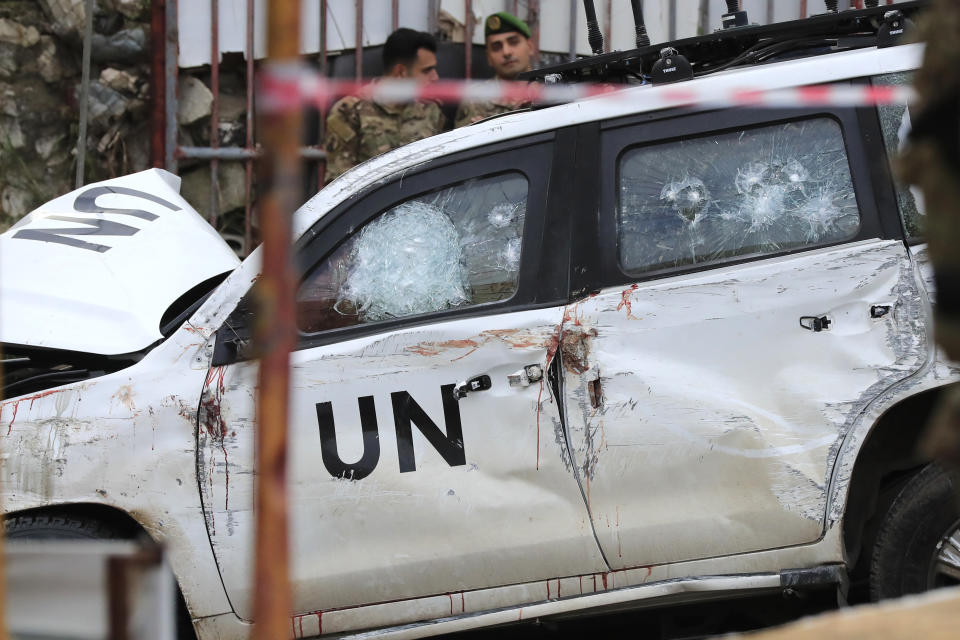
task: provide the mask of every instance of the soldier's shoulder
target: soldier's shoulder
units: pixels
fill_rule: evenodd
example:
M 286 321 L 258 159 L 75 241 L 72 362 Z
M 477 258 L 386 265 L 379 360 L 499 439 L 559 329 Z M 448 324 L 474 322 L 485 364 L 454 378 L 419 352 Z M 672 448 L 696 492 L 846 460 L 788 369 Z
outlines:
M 345 96 L 334 103 L 330 111 L 331 114 L 339 114 L 344 115 L 356 113 L 363 109 L 369 102 L 356 96 Z

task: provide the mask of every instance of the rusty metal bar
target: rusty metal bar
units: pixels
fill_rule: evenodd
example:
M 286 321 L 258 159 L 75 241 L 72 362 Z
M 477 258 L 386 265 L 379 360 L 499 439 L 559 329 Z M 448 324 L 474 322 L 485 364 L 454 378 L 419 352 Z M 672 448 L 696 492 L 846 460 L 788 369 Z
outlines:
M 79 103 L 79 128 L 77 144 L 77 160 L 75 182 L 75 187 L 80 188 L 84 183 L 87 125 L 90 79 L 91 53 L 91 44 L 93 28 L 93 20 L 94 4 L 93 0 L 86 0 L 84 5 L 85 17 L 85 23 L 83 37 L 82 64 L 82 76 Z
M 540 47 L 540 24 L 539 20 L 540 4 L 540 0 L 528 0 L 527 7 L 527 22 L 533 33 L 533 41 L 534 53 L 533 57 L 535 65 L 539 65 Z
M 399 0 L 392 0 L 391 5 L 391 31 L 395 31 L 399 26 Z
M 808 15 L 808 11 L 807 0 L 800 0 L 800 18 L 806 18 Z
M 363 77 L 363 49 L 362 45 L 363 35 L 363 24 L 364 2 L 358 0 L 355 4 L 355 77 L 359 82 Z
M 220 55 L 219 46 L 219 0 L 210 0 L 211 24 L 211 91 L 213 98 L 210 122 L 210 147 L 215 151 L 219 146 L 219 115 L 220 93 L 219 70 Z M 217 229 L 219 214 L 219 192 L 218 173 L 219 163 L 217 158 L 213 157 L 210 162 L 210 185 L 209 204 L 210 208 L 208 218 L 210 225 Z
M 108 622 L 108 640 L 129 640 L 129 631 L 130 605 L 128 596 L 129 588 L 128 580 L 127 559 L 119 556 L 112 556 L 107 559 Z
M 255 147 L 254 128 L 255 39 L 255 7 L 254 0 L 246 0 L 246 35 L 245 47 L 246 79 L 246 105 L 245 150 L 253 151 Z M 245 163 L 245 184 L 244 241 L 243 251 L 244 255 L 249 255 L 252 245 L 252 225 L 253 205 L 252 201 L 253 165 L 253 158 L 248 158 Z
M 165 169 L 176 174 L 177 164 L 175 153 L 178 143 L 177 101 L 178 57 L 178 0 L 166 0 L 165 51 L 165 120 L 166 124 L 165 139 Z
M 290 376 L 290 352 L 296 344 L 295 303 L 295 278 L 290 251 L 292 237 L 291 216 L 298 202 L 301 186 L 299 146 L 302 124 L 301 109 L 293 109 L 265 116 L 262 122 L 262 135 L 267 156 L 261 164 L 266 192 L 261 200 L 263 248 L 261 277 L 255 286 L 256 306 L 255 341 L 261 358 L 258 374 L 255 507 L 256 521 L 254 592 L 254 640 L 278 640 L 289 637 L 292 602 L 289 577 L 289 535 L 287 493 L 287 449 Z M 273 0 L 268 5 L 268 74 L 288 76 L 299 76 L 299 40 L 300 0 Z
M 208 147 L 182 146 L 178 149 L 177 157 L 204 160 L 244 161 L 263 157 L 265 153 L 264 149 L 255 145 L 248 147 L 220 147 L 215 149 Z M 326 158 L 326 152 L 321 147 L 301 147 L 299 151 L 300 157 L 307 160 L 322 160 Z
M 612 17 L 613 11 L 612 4 L 612 0 L 607 0 L 605 7 L 606 8 L 605 25 L 605 44 L 606 46 L 605 51 L 609 52 L 612 51 Z
M 465 67 L 465 78 L 469 80 L 472 75 L 472 53 L 474 24 L 473 5 L 472 0 L 465 0 L 465 36 L 464 45 Z
M 165 4 L 166 0 L 151 0 L 151 80 L 150 96 L 151 112 L 151 144 L 150 148 L 151 166 L 155 168 L 163 168 L 165 164 L 165 134 L 166 126 L 165 103 L 165 53 L 166 9 Z
M 322 76 L 326 78 L 328 74 L 327 45 L 327 20 L 328 4 L 327 0 L 321 0 L 320 33 L 320 67 Z M 325 128 L 327 111 L 325 107 L 321 107 L 318 112 L 318 143 L 322 146 L 325 136 Z M 316 164 L 316 174 L 318 189 L 323 187 L 325 180 L 325 174 L 326 164 L 325 160 L 319 160 Z M 398 0 L 394 0 L 395 7 Z

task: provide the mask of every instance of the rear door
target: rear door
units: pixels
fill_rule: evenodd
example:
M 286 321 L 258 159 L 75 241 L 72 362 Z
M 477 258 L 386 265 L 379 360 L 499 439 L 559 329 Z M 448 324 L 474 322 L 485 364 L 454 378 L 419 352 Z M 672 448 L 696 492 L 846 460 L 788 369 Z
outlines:
M 924 308 L 891 199 L 874 194 L 870 174 L 883 159 L 869 156 L 861 144 L 868 126 L 855 111 L 787 112 L 739 110 L 663 118 L 655 122 L 608 122 L 599 133 L 600 182 L 599 231 L 578 253 L 588 272 L 577 288 L 595 292 L 569 308 L 562 339 L 570 433 L 601 547 L 613 568 L 644 566 L 807 543 L 818 539 L 824 530 L 827 486 L 839 442 L 869 403 L 890 386 L 918 369 L 926 358 Z
M 556 164 L 573 152 L 550 135 L 444 162 L 395 180 L 322 219 L 298 249 L 303 275 L 299 297 L 300 344 L 292 359 L 290 477 L 295 611 L 306 613 L 433 596 L 425 604 L 400 606 L 373 626 L 469 612 L 472 595 L 452 597 L 460 592 L 605 570 L 561 431 L 560 412 L 545 373 L 562 319 L 567 286 L 566 206 L 548 205 L 549 185 L 562 178 Z M 204 397 L 217 413 L 206 413 L 201 427 L 200 470 L 209 530 L 226 588 L 238 615 L 250 620 L 255 361 L 228 360 L 211 371 Z M 239 312 L 220 334 L 227 343 L 244 319 Z M 320 618 L 309 617 L 301 631 L 310 636 Z M 350 624 L 371 626 L 362 616 Z

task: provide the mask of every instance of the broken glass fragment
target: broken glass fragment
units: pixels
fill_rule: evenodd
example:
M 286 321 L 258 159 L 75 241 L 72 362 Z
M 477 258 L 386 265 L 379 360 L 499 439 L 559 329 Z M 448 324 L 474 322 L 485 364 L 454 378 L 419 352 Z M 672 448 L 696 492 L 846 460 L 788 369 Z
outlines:
M 418 202 L 402 204 L 366 226 L 361 232 L 350 256 L 352 266 L 340 291 L 337 309 L 347 313 L 356 313 L 365 321 L 373 321 L 439 310 L 459 305 L 468 301 L 466 280 L 459 235 L 451 220 L 438 207 Z
M 325 258 L 307 275 L 298 292 L 298 325 L 302 331 L 310 333 L 403 316 L 433 312 L 464 305 L 494 302 L 512 297 L 517 288 L 529 183 L 522 174 L 511 172 L 489 177 L 472 179 L 407 200 L 375 218 Z
M 674 207 L 679 215 L 692 223 L 706 206 L 709 199 L 709 193 L 703 181 L 697 178 L 684 177 L 683 179 L 665 185 L 661 191 L 660 198 Z

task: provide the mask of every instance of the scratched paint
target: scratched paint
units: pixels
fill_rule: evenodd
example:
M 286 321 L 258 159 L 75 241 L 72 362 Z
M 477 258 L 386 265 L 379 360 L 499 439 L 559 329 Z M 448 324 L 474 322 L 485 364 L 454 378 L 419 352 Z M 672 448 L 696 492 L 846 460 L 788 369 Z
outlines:
M 583 328 L 600 328 L 590 342 L 588 365 L 567 370 L 568 403 L 574 455 L 588 482 L 589 505 L 604 555 L 614 568 L 642 564 L 673 562 L 815 541 L 824 531 L 830 469 L 849 420 L 862 413 L 861 399 L 878 393 L 921 368 L 925 337 L 903 286 L 911 277 L 901 267 L 908 262 L 902 243 L 877 241 L 677 278 L 628 290 L 634 320 L 625 313 L 624 290 L 605 291 L 578 304 L 577 314 Z M 816 334 L 799 327 L 799 316 L 823 313 L 833 319 L 832 329 Z M 589 401 L 589 385 L 602 371 L 603 404 L 597 409 Z M 896 311 L 883 319 L 870 318 L 870 305 L 892 300 Z M 696 534 L 708 522 L 714 536 Z
M 290 493 L 295 610 L 299 612 L 325 610 L 325 625 L 329 610 L 444 594 L 445 616 L 461 613 L 458 592 L 556 578 L 553 572 L 544 576 L 545 566 L 563 566 L 565 576 L 606 569 L 590 528 L 577 525 L 588 517 L 578 483 L 564 462 L 565 441 L 546 436 L 561 419 L 549 385 L 537 382 L 525 387 L 510 386 L 507 377 L 534 363 L 546 368 L 549 348 L 564 318 L 561 307 L 400 330 L 293 353 L 292 362 Z M 225 390 L 217 403 L 219 420 L 211 432 L 225 428 L 229 467 L 225 467 L 221 442 L 200 429 L 202 482 L 211 540 L 231 602 L 242 619 L 249 619 L 252 501 L 253 385 L 257 375 L 254 362 L 225 366 Z M 470 394 L 458 402 L 466 464 L 451 467 L 414 427 L 415 471 L 400 472 L 391 393 L 405 390 L 443 432 L 445 416 L 439 387 L 482 374 L 491 376 L 492 389 Z M 378 432 L 379 456 L 374 470 L 360 481 L 332 477 L 321 460 L 316 404 L 330 401 L 339 458 L 344 461 L 358 461 L 364 453 L 358 398 L 373 397 Z M 453 573 L 434 571 L 440 562 L 459 567 Z M 329 548 L 365 550 L 330 554 Z M 235 521 L 232 531 L 224 525 L 229 514 Z M 384 544 L 383 531 L 392 531 L 390 544 Z M 494 522 L 511 522 L 510 527 L 489 527 Z M 229 469 L 229 508 L 225 505 Z

